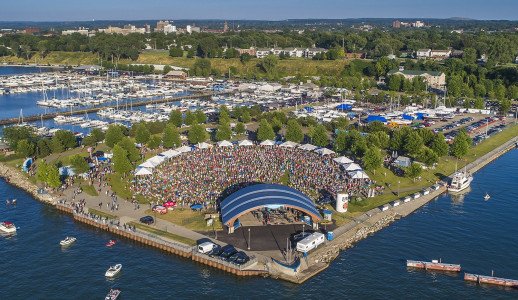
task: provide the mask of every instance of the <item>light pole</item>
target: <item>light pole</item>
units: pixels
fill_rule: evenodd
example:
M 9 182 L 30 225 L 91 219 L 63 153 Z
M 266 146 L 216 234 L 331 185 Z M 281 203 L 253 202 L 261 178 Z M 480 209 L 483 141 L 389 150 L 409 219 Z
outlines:
M 399 198 L 400 195 L 400 182 L 398 179 L 398 191 L 397 194 Z
M 249 227 L 248 230 L 248 238 L 249 236 L 248 241 L 249 239 L 248 244 L 248 250 L 250 250 L 251 236 L 251 231 Z

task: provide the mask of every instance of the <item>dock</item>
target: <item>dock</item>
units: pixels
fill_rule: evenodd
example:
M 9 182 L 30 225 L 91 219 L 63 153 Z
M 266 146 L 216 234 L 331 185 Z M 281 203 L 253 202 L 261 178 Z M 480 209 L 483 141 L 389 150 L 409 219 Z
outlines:
M 487 276 L 475 274 L 465 273 L 464 276 L 464 280 L 467 281 L 471 282 L 475 282 L 478 284 L 488 284 L 501 286 L 508 287 L 518 288 L 518 280 L 502 278 L 491 276 Z
M 406 264 L 407 266 L 408 267 L 420 269 L 437 271 L 456 272 L 460 272 L 461 270 L 461 265 L 459 264 L 454 264 L 442 263 L 436 260 L 432 260 L 431 262 L 421 261 L 407 260 Z
M 82 115 L 99 111 L 104 109 L 111 108 L 117 108 L 117 105 L 106 105 L 104 106 L 99 106 L 93 107 L 72 111 L 62 111 L 43 114 L 26 116 L 22 118 L 24 122 L 32 122 L 39 121 L 43 119 L 52 119 L 59 115 L 63 116 Z M 189 95 L 170 97 L 165 98 L 161 99 L 142 101 L 133 102 L 132 105 L 133 107 L 144 106 L 152 103 L 154 104 L 167 103 L 172 102 L 179 101 L 183 99 L 192 99 L 209 98 L 213 96 L 225 95 L 231 92 L 205 92 L 203 93 L 196 93 Z M 16 124 L 20 122 L 20 117 L 14 117 L 16 118 L 11 118 L 0 120 L 0 125 L 7 125 Z

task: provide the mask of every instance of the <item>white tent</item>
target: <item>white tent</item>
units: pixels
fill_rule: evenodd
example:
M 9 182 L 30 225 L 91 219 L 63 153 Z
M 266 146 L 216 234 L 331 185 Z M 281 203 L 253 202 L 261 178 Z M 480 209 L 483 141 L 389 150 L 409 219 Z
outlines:
M 149 169 L 142 167 L 140 168 L 138 168 L 135 174 L 137 176 L 152 175 L 152 173 Z
M 320 154 L 323 155 L 327 155 L 334 154 L 335 152 L 329 149 L 325 148 L 322 148 L 315 150 L 315 152 Z
M 334 159 L 332 159 L 336 162 L 340 164 L 346 164 L 353 163 L 353 161 L 347 157 L 343 156 L 339 157 Z
M 294 142 L 290 141 L 287 141 L 285 142 L 280 145 L 281 147 L 294 148 L 297 146 L 298 146 L 298 144 Z
M 205 142 L 201 142 L 203 143 L 198 143 L 197 146 L 197 148 L 202 149 L 206 149 L 211 148 L 214 146 L 210 144 Z
M 361 166 L 357 165 L 359 164 L 354 163 L 344 164 L 344 169 L 347 171 L 351 171 L 362 170 Z
M 249 140 L 241 140 L 243 141 L 239 141 L 238 145 L 241 146 L 253 146 L 253 143 Z
M 156 167 L 158 164 L 155 163 L 149 160 L 148 160 L 143 163 L 139 165 L 139 167 L 144 168 L 152 169 Z
M 262 142 L 259 144 L 262 146 L 274 146 L 275 144 L 275 142 L 271 140 L 266 140 Z
M 354 179 L 369 179 L 369 177 L 364 171 L 360 170 L 356 170 L 348 173 L 351 178 Z
M 175 150 L 181 153 L 189 152 L 192 151 L 192 148 L 188 146 L 183 146 L 181 147 L 180 147 L 176 149 Z
M 232 143 L 228 142 L 230 141 L 222 140 L 224 141 L 221 141 L 217 143 L 218 147 L 232 147 Z
M 155 156 L 147 160 L 157 165 L 159 165 L 164 162 L 166 158 L 163 156 L 158 155 L 156 156 Z
M 162 155 L 167 158 L 172 158 L 177 156 L 181 153 L 175 150 L 171 149 L 161 153 L 161 155 Z
M 304 145 L 300 145 L 298 148 L 303 150 L 312 151 L 316 149 L 317 148 L 318 148 L 317 146 L 310 144 L 302 144 Z

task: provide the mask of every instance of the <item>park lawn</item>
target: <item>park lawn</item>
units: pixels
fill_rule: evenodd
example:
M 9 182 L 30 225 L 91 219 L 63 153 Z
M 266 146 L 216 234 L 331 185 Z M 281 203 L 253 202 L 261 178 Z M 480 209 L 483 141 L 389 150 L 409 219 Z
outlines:
M 204 212 L 197 212 L 190 209 L 175 209 L 174 211 L 170 211 L 166 214 L 156 214 L 156 217 L 161 219 L 186 228 L 196 231 L 205 232 L 214 230 L 222 230 L 223 227 L 219 219 L 214 219 L 214 227 L 212 226 L 208 227 L 205 218 L 204 220 L 205 214 Z M 154 213 L 150 210 L 145 211 L 149 214 Z
M 117 219 L 118 217 L 112 214 L 105 212 L 100 211 L 92 208 L 88 208 L 88 212 L 95 215 L 109 219 Z
M 122 178 L 120 174 L 114 173 L 112 173 L 107 175 L 108 180 L 109 184 L 110 185 L 113 192 L 114 192 L 120 197 L 127 200 L 131 200 L 133 195 L 133 194 L 130 189 L 131 176 L 128 175 L 126 178 Z
M 98 196 L 98 193 L 95 187 L 91 185 L 84 183 L 80 184 L 80 186 L 85 193 L 91 196 Z
M 135 222 L 130 222 L 129 224 L 134 226 L 142 230 L 158 236 L 162 237 L 191 246 L 195 246 L 197 242 L 191 239 L 161 230 Z

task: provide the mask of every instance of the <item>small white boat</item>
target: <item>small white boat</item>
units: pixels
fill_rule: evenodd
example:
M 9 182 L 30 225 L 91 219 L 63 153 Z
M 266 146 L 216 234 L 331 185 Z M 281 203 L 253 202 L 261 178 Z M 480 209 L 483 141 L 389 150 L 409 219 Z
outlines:
M 452 176 L 452 180 L 451 183 L 448 188 L 448 191 L 452 193 L 458 193 L 469 187 L 473 179 L 471 175 L 466 172 L 457 172 Z
M 484 200 L 486 200 L 486 201 L 490 199 L 491 197 L 487 192 L 485 196 L 484 195 Z
M 16 228 L 14 224 L 12 222 L 4 221 L 5 222 L 0 222 L 0 231 L 4 232 L 9 234 L 16 233 Z
M 122 266 L 121 264 L 117 264 L 113 266 L 112 266 L 106 271 L 105 276 L 109 278 L 113 278 L 114 277 L 118 274 L 119 274 L 122 268 Z
M 105 300 L 114 300 L 118 299 L 119 296 L 121 292 L 121 290 L 116 288 L 112 288 L 107 295 L 106 294 Z
M 74 237 L 69 237 L 67 236 L 64 240 L 60 241 L 60 245 L 63 246 L 68 246 L 72 244 L 76 241 L 76 238 Z

